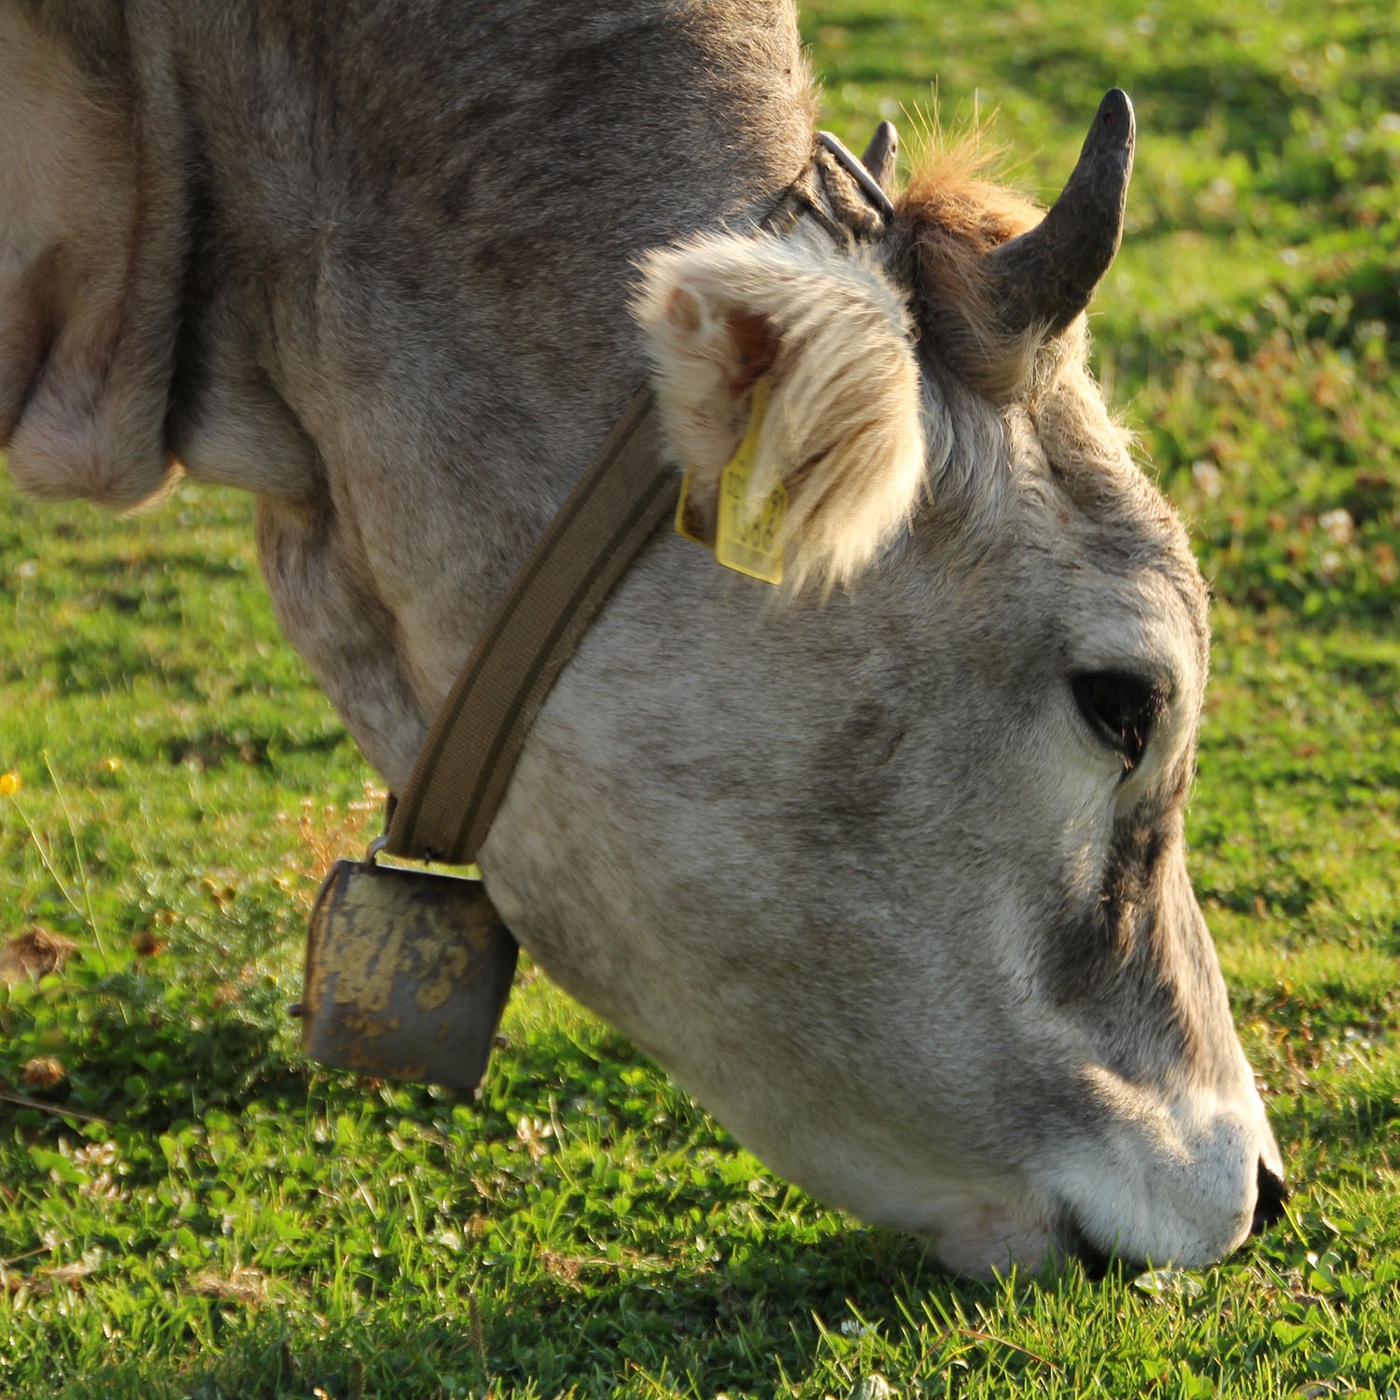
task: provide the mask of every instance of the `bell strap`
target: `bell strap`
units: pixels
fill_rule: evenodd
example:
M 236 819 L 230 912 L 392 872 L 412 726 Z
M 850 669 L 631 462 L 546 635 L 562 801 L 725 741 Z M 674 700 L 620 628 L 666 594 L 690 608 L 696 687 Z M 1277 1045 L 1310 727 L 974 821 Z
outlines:
M 635 397 L 513 583 L 468 658 L 421 749 L 408 786 L 395 805 L 384 849 L 393 855 L 457 864 L 471 862 L 485 839 L 535 717 L 603 602 L 648 538 L 675 508 L 680 478 L 664 454 L 650 388 Z

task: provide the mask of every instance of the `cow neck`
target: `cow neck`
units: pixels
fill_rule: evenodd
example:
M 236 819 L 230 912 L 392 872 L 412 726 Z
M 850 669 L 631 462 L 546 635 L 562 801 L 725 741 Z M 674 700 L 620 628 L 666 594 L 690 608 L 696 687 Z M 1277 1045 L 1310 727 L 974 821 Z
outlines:
M 633 399 L 497 606 L 434 721 L 404 792 L 390 803 L 389 830 L 376 846 L 394 856 L 451 864 L 471 863 L 487 836 L 537 713 L 609 594 L 654 531 L 674 512 L 681 479 L 664 452 L 652 390 L 645 386 Z M 858 160 L 828 133 L 821 133 L 810 162 L 759 226 L 760 232 L 783 237 L 811 219 L 844 248 L 855 238 L 880 237 L 893 214 L 891 203 Z

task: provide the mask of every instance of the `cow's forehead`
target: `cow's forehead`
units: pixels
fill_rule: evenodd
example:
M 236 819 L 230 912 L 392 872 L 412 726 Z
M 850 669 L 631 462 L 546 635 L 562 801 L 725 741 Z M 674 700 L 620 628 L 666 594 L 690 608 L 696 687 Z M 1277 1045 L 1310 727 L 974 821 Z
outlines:
M 1178 515 L 1132 457 L 1130 437 L 1110 416 L 1098 386 L 1084 367 L 1082 327 L 1076 343 L 1014 402 L 995 406 L 924 351 L 929 503 L 916 530 L 924 563 L 961 594 L 957 602 L 1001 655 L 1014 648 L 1066 669 L 1143 670 L 1193 690 L 1203 678 L 1209 634 L 1206 589 Z
M 1187 535 L 1173 507 L 1132 458 L 1127 435 L 1110 419 L 1094 381 L 1076 364 L 1064 383 L 1042 388 L 1038 397 L 1000 409 L 1001 465 L 964 502 L 951 571 L 967 573 L 975 613 L 1007 657 L 1012 650 L 1050 669 L 1068 673 L 1098 671 L 1134 674 L 1184 698 L 1198 695 L 1204 683 L 1209 641 L 1208 595 Z M 950 544 L 946 526 L 928 546 L 935 560 Z
M 1140 477 L 1123 491 L 1108 491 L 1088 505 L 1082 497 L 1072 503 L 1080 526 L 1054 544 L 1055 580 L 1061 604 L 1055 614 L 1069 668 L 1079 671 L 1127 672 L 1151 681 L 1163 691 L 1187 695 L 1197 693 L 1204 684 L 1209 638 L 1205 587 L 1178 521 L 1152 485 Z

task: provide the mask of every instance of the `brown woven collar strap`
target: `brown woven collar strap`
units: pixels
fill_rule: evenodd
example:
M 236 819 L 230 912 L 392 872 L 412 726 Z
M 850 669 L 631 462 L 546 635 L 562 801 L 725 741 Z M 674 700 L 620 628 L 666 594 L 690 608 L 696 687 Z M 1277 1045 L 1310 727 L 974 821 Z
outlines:
M 393 855 L 456 864 L 471 862 L 484 842 L 537 713 L 606 598 L 655 529 L 674 510 L 681 478 L 664 454 L 650 389 L 638 393 L 516 578 L 468 658 L 421 749 L 407 788 L 395 805 L 383 848 Z M 824 173 L 815 158 L 760 226 L 770 234 L 787 234 L 804 214 L 813 216 L 838 242 L 857 231 L 832 218 L 822 200 Z
M 417 760 L 409 786 L 395 806 L 385 849 L 394 855 L 459 864 L 473 860 L 489 829 L 536 714 L 603 602 L 649 536 L 675 507 L 680 478 L 663 453 L 649 389 L 635 396 L 580 483 L 547 530 L 476 645 L 438 715 Z

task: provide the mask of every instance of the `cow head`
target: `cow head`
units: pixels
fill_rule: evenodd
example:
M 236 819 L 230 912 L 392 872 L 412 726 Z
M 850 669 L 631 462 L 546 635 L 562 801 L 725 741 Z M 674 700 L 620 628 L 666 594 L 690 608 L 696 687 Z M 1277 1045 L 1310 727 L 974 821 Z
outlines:
M 656 539 L 610 601 L 542 712 L 480 859 L 492 897 L 524 945 L 565 986 L 649 1050 L 773 1167 L 869 1220 L 929 1233 L 945 1263 L 975 1274 L 1076 1249 L 1191 1264 L 1221 1257 L 1279 1203 L 1279 1157 L 1232 1027 L 1218 965 L 1186 876 L 1182 824 L 1206 670 L 1205 592 L 1179 523 L 1136 466 L 1085 367 L 1084 303 L 1116 245 L 1129 145 L 1126 104 L 1107 105 L 1065 200 L 1042 222 L 955 155 L 914 177 L 880 246 L 846 251 L 811 229 L 782 241 L 712 235 L 647 260 L 640 299 L 664 422 L 702 505 L 745 426 L 759 377 L 771 393 L 750 487 L 786 484 L 786 594 L 728 573 L 686 540 Z M 70 4 L 0 7 L 0 440 L 29 491 L 130 505 L 161 489 L 177 450 L 191 473 L 259 492 L 263 564 L 284 625 L 387 780 L 400 783 L 481 617 L 625 396 L 633 342 L 618 310 L 642 216 L 651 240 L 763 205 L 811 137 L 790 5 L 650 7 L 632 37 L 672 64 L 615 62 L 591 98 L 590 152 L 608 152 L 647 113 L 648 198 L 594 200 L 580 222 L 578 153 L 558 109 L 569 98 L 539 46 L 578 44 L 569 7 L 544 7 L 514 74 L 487 61 L 504 28 L 464 4 L 445 16 L 464 62 L 430 85 L 361 38 L 364 102 L 325 103 L 341 124 L 311 129 L 316 83 L 330 81 L 322 7 L 282 7 L 316 61 L 289 67 L 287 45 L 250 55 L 181 7 Z M 377 115 L 412 99 L 437 136 L 388 141 L 364 190 L 357 159 L 306 165 L 311 134 L 354 156 L 383 136 Z M 481 70 L 499 76 L 512 101 L 459 101 Z M 238 65 L 265 60 L 260 87 Z
M 788 546 L 797 582 L 852 583 L 827 599 L 798 597 L 757 616 L 759 666 L 738 679 L 713 640 L 701 661 L 751 698 L 729 752 L 672 758 L 697 803 L 722 803 L 741 787 L 744 758 L 763 772 L 744 812 L 724 807 L 736 880 L 764 892 L 746 912 L 789 1004 L 774 1035 L 771 1010 L 729 985 L 722 999 L 735 1023 L 717 1040 L 762 1042 L 754 1058 L 772 1084 L 739 1083 L 712 1043 L 707 1064 L 641 1034 L 766 1160 L 863 1217 L 928 1231 L 943 1262 L 974 1275 L 1075 1250 L 1195 1265 L 1223 1256 L 1280 1207 L 1280 1160 L 1231 1020 L 1217 959 L 1187 877 L 1182 826 L 1207 667 L 1206 594 L 1182 528 L 1138 467 L 1086 369 L 1085 304 L 1117 248 L 1132 147 L 1132 111 L 1122 94 L 1109 94 L 1064 196 L 1043 222 L 956 151 L 918 173 L 899 201 L 895 229 L 879 250 L 837 249 L 823 233 L 793 243 L 713 236 L 649 258 L 640 306 L 672 448 L 698 481 L 712 481 L 741 435 L 756 374 L 771 376 L 771 402 L 758 451 L 760 490 L 781 477 L 792 496 Z M 693 973 L 723 984 L 748 941 L 738 936 Z M 837 1006 L 807 996 L 813 984 L 843 987 Z M 806 675 L 772 659 L 796 651 Z M 778 848 L 763 877 L 747 869 Z

